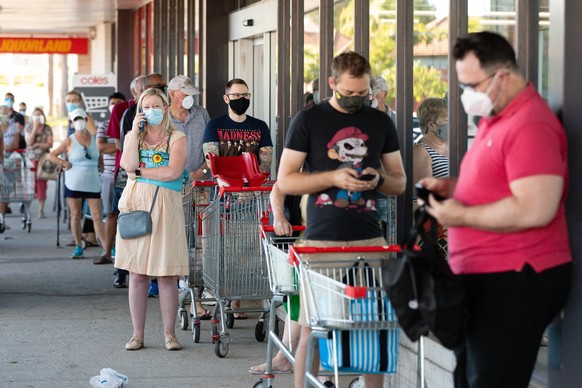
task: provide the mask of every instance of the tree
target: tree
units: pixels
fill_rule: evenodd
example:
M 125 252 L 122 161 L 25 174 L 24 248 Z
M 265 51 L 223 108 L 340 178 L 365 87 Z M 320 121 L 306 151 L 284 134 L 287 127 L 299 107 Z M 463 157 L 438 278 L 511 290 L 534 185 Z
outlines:
M 396 0 L 371 0 L 370 29 L 370 51 L 369 60 L 373 75 L 379 75 L 386 79 L 389 85 L 388 101 L 393 101 L 395 97 L 395 91 L 396 29 L 395 18 Z M 442 80 L 441 71 L 415 62 L 413 67 L 414 91 L 414 100 L 418 102 L 427 97 L 438 96 L 444 96 L 448 85 Z M 342 35 L 353 39 L 354 33 L 354 0 L 335 3 L 334 19 L 336 27 Z M 447 32 L 442 30 L 429 30 L 426 25 L 434 20 L 434 16 L 424 14 L 415 16 L 414 37 L 414 43 L 424 42 L 429 43 L 438 35 Z M 317 56 L 320 49 L 306 46 L 304 51 L 305 55 L 305 80 L 309 81 L 317 77 L 319 60 Z M 426 0 L 414 0 L 415 10 L 434 10 L 433 6 Z

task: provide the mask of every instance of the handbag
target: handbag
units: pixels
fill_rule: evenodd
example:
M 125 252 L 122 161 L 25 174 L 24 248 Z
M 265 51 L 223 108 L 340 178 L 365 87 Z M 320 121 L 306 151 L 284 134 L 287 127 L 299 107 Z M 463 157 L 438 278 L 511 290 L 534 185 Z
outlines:
M 59 166 L 55 164 L 48 160 L 49 153 L 44 152 L 40 157 L 37 166 L 37 179 L 42 180 L 56 180 L 60 171 Z
M 150 234 L 152 230 L 152 222 L 151 215 L 157 196 L 160 187 L 157 185 L 152 204 L 149 211 L 140 210 L 120 213 L 118 217 L 118 232 L 123 239 L 131 239 L 141 237 Z
M 467 314 L 467 298 L 464 286 L 460 278 L 452 273 L 447 261 L 439 255 L 437 237 L 437 224 L 436 219 L 428 214 L 424 206 L 418 210 L 416 221 L 402 245 L 402 251 L 398 254 L 396 259 L 383 260 L 382 267 L 383 285 L 394 308 L 399 321 L 400 326 L 410 340 L 417 341 L 420 337 L 432 332 L 442 345 L 449 349 L 454 349 L 464 341 L 464 326 Z M 419 251 L 414 249 L 415 240 L 420 236 L 423 248 Z M 431 223 L 428 235 L 423 226 L 427 222 Z
M 120 213 L 118 217 L 118 232 L 122 239 L 131 239 L 141 237 L 150 234 L 152 230 L 152 223 L 151 214 L 153 210 L 160 187 L 161 186 L 157 186 L 154 195 L 151 206 L 149 211 L 139 210 Z M 169 134 L 167 143 L 166 152 L 167 153 L 169 149 L 170 140 L 170 136 Z M 139 157 L 139 150 L 140 146 L 138 146 L 138 159 Z
M 374 374 L 395 373 L 397 368 L 398 358 L 399 330 L 396 326 L 396 317 L 394 309 L 386 295 L 380 289 L 367 289 L 365 298 L 350 299 L 349 303 L 350 317 L 354 322 L 387 321 L 394 322 L 395 327 L 386 329 L 334 330 L 328 332 L 328 339 L 319 339 L 320 359 L 322 367 L 332 371 L 336 362 L 339 371 L 354 373 Z M 373 279 L 367 263 L 364 263 L 364 270 L 369 272 L 362 277 L 369 280 L 370 284 L 379 284 Z M 351 277 L 343 278 L 343 283 L 354 285 L 356 271 L 349 271 Z M 352 266 L 357 268 L 358 262 Z

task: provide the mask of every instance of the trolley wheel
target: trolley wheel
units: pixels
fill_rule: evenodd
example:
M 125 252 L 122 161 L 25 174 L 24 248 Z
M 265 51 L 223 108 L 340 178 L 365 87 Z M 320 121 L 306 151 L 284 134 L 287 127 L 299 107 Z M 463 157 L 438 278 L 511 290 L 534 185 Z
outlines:
M 263 342 L 266 336 L 266 332 L 264 326 L 264 322 L 262 321 L 258 321 L 255 328 L 255 337 L 258 342 Z
M 253 387 L 254 388 L 259 388 L 263 387 L 263 380 L 261 380 L 257 382 Z M 272 388 L 272 385 L 269 385 L 269 388 Z
M 199 343 L 200 341 L 200 324 L 194 324 L 194 333 L 193 337 L 194 343 Z
M 216 356 L 220 358 L 224 358 L 227 354 L 228 353 L 229 347 L 228 343 L 225 342 L 221 340 L 215 344 L 215 352 Z
M 232 329 L 234 326 L 234 314 L 232 313 L 227 313 L 226 316 L 226 327 L 230 329 Z
M 355 379 L 351 381 L 348 387 L 351 388 L 364 388 L 364 386 L 361 382 L 359 377 L 356 377 Z
M 189 324 L 187 311 L 184 310 L 179 312 L 180 326 L 182 330 L 188 330 Z

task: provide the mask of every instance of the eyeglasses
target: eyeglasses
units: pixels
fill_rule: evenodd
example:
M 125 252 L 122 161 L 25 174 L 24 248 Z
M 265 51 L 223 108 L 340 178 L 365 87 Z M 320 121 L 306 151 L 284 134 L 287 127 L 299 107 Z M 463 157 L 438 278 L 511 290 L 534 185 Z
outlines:
M 226 95 L 230 98 L 228 99 L 239 99 L 243 97 L 247 99 L 250 99 L 251 95 L 252 94 L 248 92 L 246 93 L 234 93 L 228 94 Z
M 494 73 L 488 76 L 484 79 L 478 82 L 474 83 L 460 83 L 459 81 L 458 85 L 460 89 L 465 90 L 466 88 L 470 88 L 474 90 L 480 85 L 490 79 L 494 77 L 497 73 L 497 72 Z
M 83 146 L 85 153 L 86 160 L 87 159 L 91 160 L 92 159 L 88 152 L 88 148 L 85 146 L 84 148 Z

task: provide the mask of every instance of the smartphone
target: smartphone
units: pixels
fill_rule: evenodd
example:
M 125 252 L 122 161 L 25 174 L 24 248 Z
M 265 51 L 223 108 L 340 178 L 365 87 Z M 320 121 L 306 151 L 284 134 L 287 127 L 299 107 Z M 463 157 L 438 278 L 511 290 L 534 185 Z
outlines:
M 140 131 L 142 131 L 143 132 L 145 128 L 145 121 L 141 121 L 143 122 L 140 122 L 139 127 Z M 139 111 L 139 113 L 143 113 L 143 109 L 140 108 Z
M 377 176 L 374 174 L 363 174 L 357 177 L 358 180 L 366 181 L 370 181 L 374 179 Z
M 416 197 L 422 200 L 426 203 L 428 203 L 430 194 L 434 194 L 433 195 L 437 201 L 441 201 L 446 199 L 446 198 L 425 188 L 425 187 L 418 183 L 415 185 L 416 191 Z

